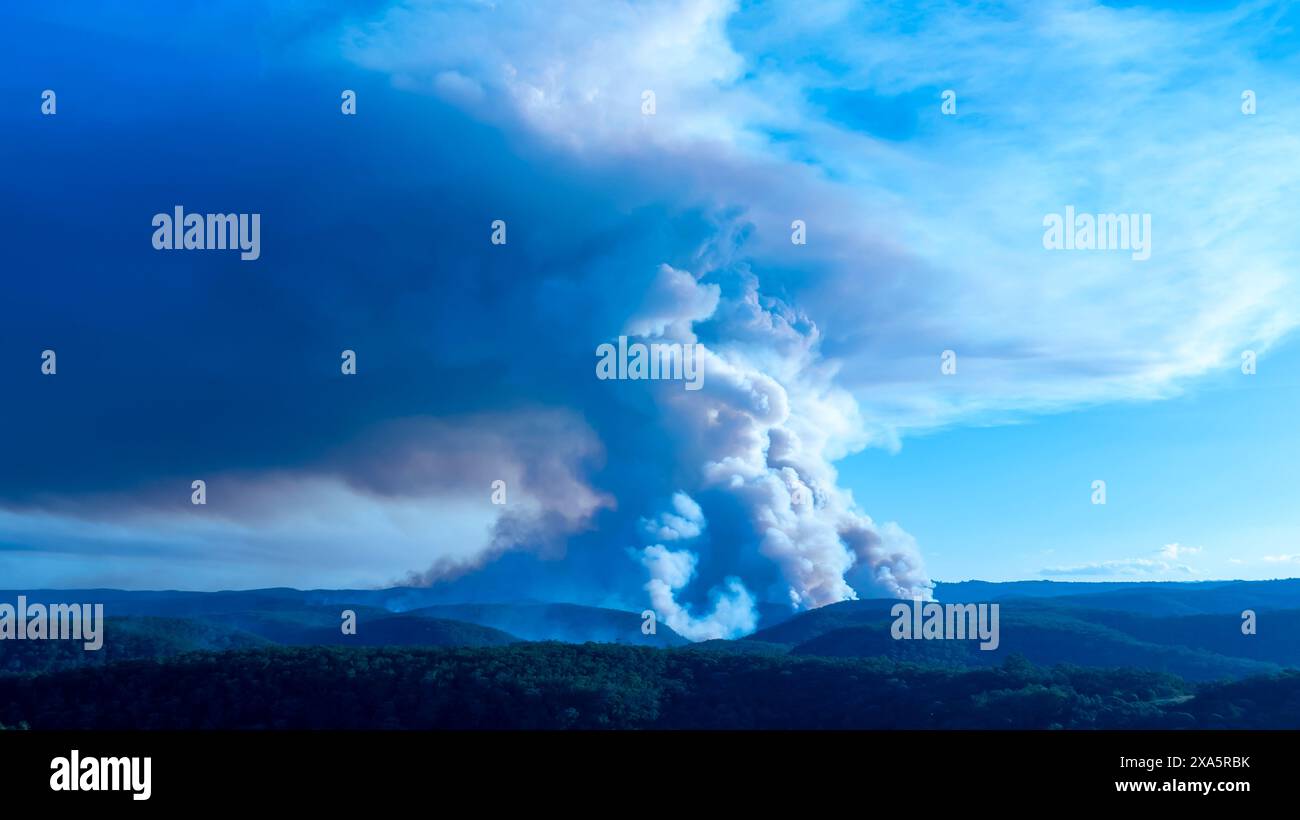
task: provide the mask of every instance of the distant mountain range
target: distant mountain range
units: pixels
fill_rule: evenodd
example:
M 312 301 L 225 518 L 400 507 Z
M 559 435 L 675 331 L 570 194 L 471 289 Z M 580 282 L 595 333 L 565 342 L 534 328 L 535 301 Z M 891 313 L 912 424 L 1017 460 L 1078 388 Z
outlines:
M 1078 582 L 1026 581 L 997 583 L 978 581 L 936 584 L 935 597 L 942 601 L 970 602 L 1021 599 L 1049 599 L 1060 605 L 1071 605 L 1094 610 L 1114 610 L 1157 616 L 1240 613 L 1244 610 L 1300 609 L 1300 578 L 1261 581 L 1139 582 Z
M 400 588 L 374 591 L 276 589 L 212 592 L 108 590 L 104 589 L 0 591 L 0 602 L 15 603 L 20 594 L 31 604 L 103 603 L 107 622 L 102 651 L 86 652 L 79 641 L 0 641 L 0 673 L 48 671 L 76 666 L 97 666 L 121 660 L 158 659 L 195 651 L 219 651 L 267 646 L 333 646 L 490 647 L 528 641 L 592 642 L 670 648 L 691 644 L 663 623 L 656 623 L 653 634 L 643 634 L 641 613 L 563 603 L 447 604 L 410 608 L 422 602 L 421 590 Z M 356 614 L 356 634 L 343 634 L 343 611 Z
M 641 613 L 567 603 L 434 603 L 440 596 L 422 587 L 373 590 L 297 590 L 284 588 L 218 592 L 83 590 L 0 591 L 0 603 L 25 595 L 30 603 L 103 603 L 109 620 L 103 652 L 87 654 L 68 642 L 0 642 L 0 672 L 38 671 L 133 658 L 161 658 L 192 651 L 218 651 L 266 646 L 359 646 L 496 647 L 519 642 L 612 643 L 735 655 L 782 655 L 839 658 L 882 658 L 958 668 L 988 668 L 1016 654 L 1035 664 L 1138 669 L 1173 674 L 1191 681 L 1240 678 L 1300 667 L 1300 580 L 1167 583 L 961 582 L 936 585 L 938 601 L 999 603 L 1001 643 L 995 651 L 980 650 L 975 641 L 895 641 L 890 634 L 892 600 L 848 601 L 793 615 L 770 605 L 763 610 L 765 627 L 741 640 L 693 644 L 659 621 L 653 634 L 643 634 Z M 1257 612 L 1257 635 L 1242 635 L 1241 612 L 1248 609 Z M 345 636 L 340 629 L 343 610 L 355 612 L 358 633 Z

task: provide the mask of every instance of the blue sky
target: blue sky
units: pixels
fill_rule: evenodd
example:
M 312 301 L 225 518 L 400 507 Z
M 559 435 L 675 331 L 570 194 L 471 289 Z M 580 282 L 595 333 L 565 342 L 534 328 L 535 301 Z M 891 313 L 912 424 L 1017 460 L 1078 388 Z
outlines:
M 759 604 L 812 607 L 849 597 L 917 594 L 935 580 L 1264 578 L 1294 575 L 1300 556 L 1294 499 L 1300 307 L 1293 203 L 1300 192 L 1300 117 L 1294 7 L 1274 4 L 976 4 L 735 3 L 718 0 L 600 4 L 246 2 L 177 4 L 163 17 L 129 3 L 15 7 L 0 82 L 0 122 L 7 137 L 5 301 L 0 306 L 0 573 L 14 586 L 218 587 L 431 584 L 453 599 L 544 598 L 656 610 L 692 638 L 750 630 Z M 261 213 L 262 257 L 253 263 L 219 251 L 154 251 L 150 218 L 179 204 L 191 211 Z M 706 386 L 595 379 L 596 348 L 619 337 L 704 345 Z M 1043 218 L 1065 210 L 1151 215 L 1152 253 L 1045 250 Z M 191 480 L 208 481 L 209 504 L 190 505 Z M 339 373 L 342 349 L 358 351 L 358 375 Z M 41 350 L 58 351 L 58 374 L 40 374 Z M 494 219 L 508 222 L 507 245 L 488 242 Z M 341 90 L 357 91 L 357 115 L 340 113 Z M 57 115 L 40 114 L 42 90 L 57 91 Z M 1258 374 L 1240 373 L 1241 351 L 1258 353 Z M 1107 481 L 1107 504 L 1089 503 L 1094 479 Z M 957 374 L 940 374 L 942 351 L 957 353 Z M 494 480 L 510 487 L 508 504 L 490 502 Z M 807 224 L 807 244 L 790 242 L 794 219 Z M 944 91 L 956 92 L 956 114 L 941 112 Z
M 960 427 L 908 440 L 898 452 L 872 449 L 846 459 L 841 468 L 844 481 L 897 516 L 926 548 L 927 563 L 941 580 L 1035 578 L 1153 580 L 1294 577 L 1299 524 L 1294 495 L 1300 472 L 1296 457 L 1300 435 L 1290 418 L 1300 394 L 1300 382 L 1294 377 L 1300 354 L 1293 343 L 1262 360 L 1256 376 L 1234 374 L 1208 379 L 1186 395 L 1161 402 L 1108 405 L 1034 418 L 1012 425 L 972 428 Z M 1092 505 L 1092 480 L 1106 480 L 1107 504 Z

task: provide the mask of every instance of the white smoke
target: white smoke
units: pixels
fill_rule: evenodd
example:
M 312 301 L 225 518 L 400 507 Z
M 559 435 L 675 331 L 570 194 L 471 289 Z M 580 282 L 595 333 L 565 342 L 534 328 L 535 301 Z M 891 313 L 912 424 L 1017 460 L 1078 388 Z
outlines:
M 652 544 L 642 551 L 640 560 L 650 573 L 651 579 L 645 586 L 657 615 L 676 632 L 692 640 L 732 638 L 754 631 L 757 620 L 754 599 L 739 579 L 732 577 L 725 579 L 723 590 L 712 589 L 712 610 L 708 615 L 697 617 L 676 599 L 676 593 L 687 585 L 695 575 L 698 559 L 696 554 L 687 550 L 671 550 L 660 544 Z M 702 508 L 685 492 L 676 492 L 672 500 L 673 510 L 641 523 L 648 536 L 665 540 L 688 540 L 703 534 L 706 524 Z
M 672 501 L 673 512 L 665 512 L 654 518 L 641 520 L 642 526 L 648 536 L 661 541 L 670 541 L 691 539 L 700 535 L 705 525 L 705 521 L 702 509 L 687 493 L 679 492 L 674 494 Z
M 645 547 L 640 560 L 649 571 L 651 579 L 645 586 L 657 615 L 674 631 L 691 640 L 705 640 L 737 637 L 754 631 L 757 621 L 754 599 L 738 578 L 729 577 L 724 580 L 724 589 L 712 591 L 712 610 L 705 616 L 695 617 L 689 608 L 676 601 L 676 592 L 686 586 L 694 576 L 699 558 L 688 550 L 672 550 L 658 544 Z
M 665 427 L 674 434 L 678 458 L 699 490 L 722 490 L 743 503 L 759 552 L 777 565 L 787 586 L 788 600 L 794 608 L 812 608 L 865 595 L 931 599 L 931 584 L 913 538 L 894 523 L 879 527 L 857 506 L 849 490 L 839 487 L 833 460 L 864 445 L 863 426 L 854 397 L 832 385 L 835 368 L 820 356 L 816 326 L 777 302 L 761 300 L 756 277 L 744 273 L 737 296 L 720 298 L 716 312 L 706 320 L 721 341 L 705 350 L 703 390 L 687 391 L 672 383 L 658 385 L 655 395 L 668 418 Z M 744 619 L 736 614 L 751 597 L 739 580 L 729 579 L 710 616 L 695 619 L 678 605 L 675 595 L 694 577 L 697 555 L 656 544 L 644 550 L 642 561 L 652 574 L 646 590 L 671 627 L 689 637 L 722 633 Z M 699 342 L 694 329 L 702 301 L 719 293 L 713 284 L 694 283 L 701 293 L 690 294 L 674 269 L 674 292 L 681 297 L 678 317 L 660 300 L 655 301 L 655 324 L 672 341 Z M 660 542 L 696 537 L 703 528 L 704 513 L 688 493 L 679 492 L 673 498 L 673 510 L 642 522 L 643 529 Z
M 801 98 L 785 113 L 744 82 L 746 61 L 730 42 L 727 20 L 739 6 L 729 0 L 670 0 L 648 14 L 636 3 L 615 3 L 595 16 L 581 6 L 552 8 L 467 6 L 414 11 L 401 7 L 348 32 L 348 58 L 411 87 L 433 87 L 454 103 L 489 121 L 519 126 L 599 167 L 644 153 L 673 170 L 673 194 L 690 205 L 728 214 L 692 264 L 663 264 L 613 331 L 637 338 L 697 344 L 703 334 L 703 389 L 686 392 L 679 381 L 640 382 L 663 411 L 653 422 L 666 433 L 678 473 L 673 478 L 686 500 L 720 492 L 736 498 L 745 509 L 754 549 L 775 564 L 792 607 L 809 608 L 867 595 L 930 598 L 930 581 L 912 538 L 896 525 L 877 526 L 839 482 L 833 462 L 880 439 L 892 427 L 875 415 L 864 420 L 855 396 L 835 383 L 840 363 L 822 357 L 820 330 L 805 315 L 760 294 L 758 279 L 732 257 L 736 248 L 794 266 L 784 232 L 750 234 L 753 225 L 786 224 L 792 202 L 830 227 L 847 218 L 857 228 L 876 213 L 860 193 L 817 176 L 801 163 L 793 163 L 764 136 L 789 113 L 799 122 L 808 114 Z M 678 604 L 678 595 L 697 576 L 698 553 L 665 547 L 699 537 L 707 510 L 682 510 L 675 496 L 672 510 L 641 521 L 650 545 L 641 554 L 656 607 L 678 619 L 683 635 L 714 635 L 746 619 L 735 614 L 751 596 L 739 580 L 728 579 L 711 615 L 696 618 Z M 900 296 L 876 282 L 877 265 L 863 261 L 867 252 L 895 244 L 839 228 L 824 241 L 829 257 L 809 257 L 855 289 L 831 303 L 838 313 L 850 309 L 878 316 Z M 610 101 L 640 100 L 643 89 L 655 89 L 660 105 L 671 104 L 672 115 L 646 119 L 640 108 Z M 637 183 L 665 194 L 648 174 Z M 534 38 L 538 30 L 553 34 L 543 44 Z M 797 83 L 784 90 L 800 95 Z

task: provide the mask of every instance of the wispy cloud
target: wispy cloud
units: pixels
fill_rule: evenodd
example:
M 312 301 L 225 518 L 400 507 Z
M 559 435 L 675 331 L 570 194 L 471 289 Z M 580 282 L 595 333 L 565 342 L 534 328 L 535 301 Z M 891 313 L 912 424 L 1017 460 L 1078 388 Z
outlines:
M 1175 560 L 1180 557 L 1200 554 L 1204 550 L 1200 547 L 1188 547 L 1175 542 L 1164 546 L 1158 553 L 1162 558 L 1170 560 Z
M 1201 547 L 1187 547 L 1175 542 L 1166 545 L 1155 552 L 1156 558 L 1133 558 L 1109 560 L 1041 569 L 1040 574 L 1053 577 L 1132 576 L 1149 576 L 1194 575 L 1198 571 L 1185 563 L 1175 563 L 1178 559 L 1199 554 L 1203 551 Z
M 1151 559 L 1122 559 L 1042 569 L 1040 573 L 1046 576 L 1062 577 L 1087 576 L 1144 576 L 1173 574 L 1186 575 L 1194 574 L 1194 570 L 1186 565 L 1178 565 Z

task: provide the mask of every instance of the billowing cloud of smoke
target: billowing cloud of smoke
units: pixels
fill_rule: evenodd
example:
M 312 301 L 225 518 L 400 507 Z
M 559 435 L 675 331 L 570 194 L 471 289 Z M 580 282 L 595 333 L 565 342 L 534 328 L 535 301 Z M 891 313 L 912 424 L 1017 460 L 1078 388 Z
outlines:
M 416 566 L 421 584 L 491 576 L 494 590 L 634 605 L 650 594 L 697 637 L 742 630 L 745 599 L 812 607 L 856 596 L 925 594 L 929 581 L 912 538 L 897 525 L 874 523 L 837 479 L 835 461 L 870 443 L 980 415 L 1165 394 L 1257 337 L 1261 350 L 1297 324 L 1286 209 L 1238 215 L 1221 195 L 1242 174 L 1263 203 L 1296 182 L 1293 122 L 1265 119 L 1237 165 L 1202 161 L 1224 153 L 1218 126 L 1149 154 L 1076 156 L 1079 129 L 1100 122 L 1097 151 L 1177 114 L 1213 124 L 1223 103 L 1195 84 L 1152 82 L 1216 57 L 1186 48 L 1234 34 L 1214 15 L 1196 37 L 1143 9 L 1111 10 L 1082 30 L 1054 2 L 1041 27 L 987 17 L 856 12 L 832 3 L 825 15 L 780 14 L 731 2 L 677 0 L 656 4 L 398 4 L 344 33 L 344 57 L 389 76 L 401 92 L 371 87 L 366 117 L 330 148 L 356 160 L 320 176 L 314 154 L 275 156 L 276 170 L 302 182 L 280 206 L 284 265 L 311 276 L 245 279 L 222 274 L 110 303 L 116 324 L 181 342 L 144 348 L 128 335 L 103 344 L 101 275 L 45 310 L 12 350 L 57 326 L 61 357 L 74 350 L 72 324 L 97 329 L 80 346 L 78 400 L 0 408 L 9 429 L 25 431 L 0 474 L 3 540 L 60 550 L 81 543 L 88 563 L 107 538 L 116 548 L 225 555 L 234 567 L 281 559 L 263 575 L 230 575 L 306 584 L 309 568 L 362 567 L 387 581 Z M 1139 282 L 1127 266 L 1071 258 L 1048 278 L 1030 225 L 1072 198 L 1079 165 L 1103 169 L 1097 200 L 1162 212 L 1162 236 L 1210 237 L 1151 261 Z M 968 129 L 918 123 L 915 143 L 881 139 L 826 115 L 823 87 L 926 94 L 951 75 L 975 91 L 962 100 L 1040 99 L 1067 87 L 1071 110 L 1045 119 L 1034 105 L 985 108 L 1016 151 L 968 137 Z M 705 345 L 703 390 L 685 392 L 679 382 L 608 383 L 591 379 L 592 347 L 618 334 Z M 176 485 L 144 493 L 124 482 L 167 471 L 215 477 L 207 517 L 162 512 Z M 325 381 L 342 341 L 363 350 L 365 390 Z M 501 212 L 510 217 L 510 245 L 427 240 L 430 224 L 447 237 L 472 237 Z M 127 349 L 150 356 L 169 380 L 123 372 L 111 359 Z M 274 175 L 228 180 L 234 156 L 209 183 L 233 199 Z M 934 356 L 957 347 L 967 379 L 940 381 Z M 375 242 L 318 242 L 322 224 L 348 225 Z M 114 486 L 111 503 L 33 501 L 35 490 L 68 498 Z M 57 245 L 54 214 L 31 222 L 41 249 Z M 518 404 L 520 396 L 569 411 L 562 425 Z M 1087 61 L 1119 42 L 1133 59 L 1100 68 Z M 491 479 L 507 479 L 511 503 L 496 509 L 486 501 Z M 276 144 L 330 139 L 330 130 L 278 132 Z M 118 170 L 142 180 L 163 164 L 154 156 Z M 432 420 L 385 433 L 376 422 L 425 414 Z M 643 88 L 658 91 L 659 114 L 647 119 L 638 106 Z M 789 243 L 791 217 L 808 220 L 809 245 Z M 127 219 L 120 254 L 94 256 L 136 263 Z M 215 157 L 240 142 L 192 137 Z M 636 558 L 619 550 L 644 516 Z M 1045 70 L 1029 78 L 1012 69 L 1032 56 Z M 1265 76 L 1260 65 L 1233 63 L 1234 77 Z M 822 76 L 825 52 L 851 76 Z M 276 367 L 249 372 L 268 350 L 280 351 Z M 98 423 L 88 425 L 69 409 L 94 404 Z M 307 122 L 306 117 L 266 116 L 266 127 Z M 179 402 L 203 410 L 192 418 L 165 410 Z M 40 309 L 40 289 L 10 302 Z M 804 20 L 808 37 L 789 38 L 790 20 Z M 146 212 L 157 204 L 139 199 L 118 210 Z M 225 333 L 236 309 L 244 316 L 240 334 Z M 60 164 L 70 183 L 88 167 Z M 1004 206 L 969 213 L 976 198 Z M 96 543 L 76 524 L 94 519 Z
M 203 555 L 230 559 L 230 584 L 385 583 L 401 579 L 444 587 L 488 577 L 498 598 L 515 593 L 635 606 L 650 592 L 691 636 L 729 635 L 752 627 L 753 602 L 776 600 L 807 608 L 866 594 L 903 594 L 927 587 L 925 572 L 906 539 L 888 539 L 838 483 L 832 462 L 869 441 L 856 398 L 834 386 L 837 365 L 821 356 L 818 327 L 788 305 L 764 298 L 742 252 L 756 212 L 735 211 L 734 202 L 757 201 L 737 180 L 760 179 L 732 157 L 673 152 L 673 146 L 725 134 L 732 118 L 706 89 L 744 68 L 725 42 L 729 2 L 683 2 L 644 15 L 634 3 L 569 12 L 573 42 L 554 41 L 538 54 L 536 30 L 555 23 L 553 12 L 520 4 L 501 13 L 529 18 L 505 27 L 478 5 L 394 12 L 393 27 L 376 24 L 343 48 L 356 62 L 407 77 L 399 87 L 433 91 L 437 100 L 406 93 L 390 107 L 375 88 L 372 143 L 339 137 L 338 149 L 387 167 L 403 145 L 401 184 L 356 162 L 325 179 L 291 155 L 283 160 L 316 189 L 280 204 L 286 270 L 312 271 L 302 287 L 268 288 L 234 339 L 218 332 L 247 297 L 245 280 L 214 274 L 167 302 L 124 302 L 115 318 L 124 326 L 174 316 L 156 335 L 187 340 L 155 353 L 176 378 L 81 386 L 112 423 L 123 461 L 93 460 L 94 446 L 69 446 L 56 463 L 34 447 L 7 484 L 24 493 L 43 464 L 54 501 L 27 498 L 4 504 L 8 531 L 26 544 L 52 513 L 77 547 L 87 578 L 112 525 L 122 529 L 116 548 L 171 549 L 166 578 L 179 587 L 217 576 L 185 570 Z M 680 382 L 600 383 L 592 377 L 593 346 L 624 332 L 639 339 L 703 343 L 704 389 L 684 392 Z M 662 117 L 661 135 L 626 140 L 643 122 L 638 108 L 610 104 L 610 94 L 636 101 L 645 82 L 660 89 L 663 111 L 689 106 L 690 117 Z M 170 440 L 162 435 L 154 398 L 220 408 L 203 427 L 173 424 Z M 471 237 L 503 210 L 511 221 L 508 246 L 426 240 L 430 223 L 450 237 Z M 610 157 L 665 145 L 666 184 L 649 168 L 630 173 Z M 383 238 L 376 242 L 317 243 L 322 220 Z M 645 515 L 657 528 L 636 562 L 618 548 Z M 362 373 L 337 383 L 335 356 L 344 343 L 362 351 Z M 209 504 L 197 516 L 184 491 L 193 476 L 209 481 Z M 86 374 L 117 372 L 91 356 L 105 345 L 93 338 L 79 361 Z M 284 351 L 274 372 L 245 368 L 265 350 Z M 718 197 L 676 197 L 679 178 L 696 190 L 718 181 Z M 506 480 L 510 502 L 498 508 L 487 500 L 492 480 Z M 480 151 L 428 151 L 430 138 L 449 148 L 491 142 Z M 613 20 L 623 33 L 616 39 L 588 35 Z M 67 491 L 67 475 L 86 475 L 84 493 Z M 220 178 L 232 197 L 248 180 Z M 574 76 L 552 61 L 571 51 Z M 574 116 L 589 140 L 573 143 Z M 505 88 L 514 107 L 490 102 Z M 667 515 L 660 505 L 680 490 Z
M 246 570 L 235 584 L 281 585 L 287 576 L 259 573 L 296 561 L 291 577 L 296 585 L 339 585 L 337 572 L 355 573 L 358 556 L 366 574 L 346 576 L 356 585 L 430 584 L 460 577 L 515 549 L 553 558 L 562 556 L 568 538 L 589 528 L 596 513 L 614 506 L 614 498 L 591 487 L 586 476 L 603 462 L 603 450 L 592 430 L 571 411 L 533 407 L 515 411 L 438 418 L 416 417 L 386 422 L 310 463 L 268 471 L 222 471 L 204 474 L 206 504 L 191 505 L 189 477 L 176 477 L 126 489 L 39 499 L 0 512 L 0 530 L 18 543 L 44 535 L 57 541 L 56 554 L 79 555 L 85 577 L 93 578 L 100 562 L 123 568 L 138 560 L 171 554 L 173 586 L 193 587 L 193 563 L 236 557 Z M 433 565 L 420 573 L 408 573 L 410 567 L 427 563 L 432 555 Z
M 678 294 L 677 313 L 661 298 L 655 302 L 655 325 L 670 342 L 699 343 L 696 324 L 714 340 L 706 351 L 704 389 L 686 392 L 677 384 L 659 384 L 655 392 L 691 492 L 713 491 L 741 502 L 756 549 L 779 567 L 789 603 L 796 608 L 814 607 L 863 596 L 929 597 L 931 584 L 913 541 L 896 524 L 880 530 L 855 504 L 850 491 L 838 486 L 832 457 L 854 447 L 861 424 L 854 399 L 833 385 L 834 369 L 819 356 L 817 326 L 779 302 L 761 299 L 756 277 L 730 266 L 716 275 L 733 279 L 729 294 L 720 298 L 716 311 L 702 322 L 695 311 L 704 296 L 722 292 L 714 283 L 695 283 L 694 289 L 682 285 L 680 271 L 661 269 L 660 278 L 672 277 L 674 287 L 658 286 L 654 292 Z M 678 619 L 689 617 L 675 608 L 671 592 L 684 586 L 694 571 L 694 555 L 654 545 L 647 548 L 644 561 L 652 571 L 651 592 L 657 606 L 670 606 Z M 698 536 L 705 516 L 689 495 L 680 493 L 673 498 L 673 510 L 649 522 L 663 541 Z M 726 632 L 748 594 L 738 580 L 728 578 L 726 595 L 716 598 L 713 616 L 689 623 L 689 633 Z M 715 248 L 712 260 L 725 262 L 725 251 Z
M 666 511 L 653 519 L 642 519 L 642 526 L 648 537 L 665 541 L 690 540 L 702 534 L 705 524 L 704 514 L 698 504 L 685 493 L 679 492 L 674 494 L 672 501 L 672 512 Z
M 757 621 L 753 598 L 738 578 L 727 577 L 724 590 L 714 590 L 712 596 L 712 609 L 707 616 L 697 618 L 676 600 L 675 592 L 688 584 L 696 570 L 697 557 L 687 550 L 672 551 L 661 545 L 651 545 L 643 551 L 642 561 L 649 571 L 652 579 L 646 585 L 652 606 L 665 623 L 678 633 L 692 640 L 704 640 L 735 637 L 754 631 Z
M 599 464 L 603 454 L 598 440 L 584 422 L 569 411 L 533 407 L 523 412 L 482 414 L 471 419 L 410 419 L 387 425 L 380 434 L 342 453 L 340 475 L 356 488 L 386 496 L 427 496 L 441 491 L 461 493 L 475 487 L 484 498 L 492 488 L 496 516 L 486 542 L 470 545 L 468 556 L 442 555 L 429 570 L 409 575 L 405 582 L 423 586 L 472 571 L 509 550 L 525 547 L 544 555 L 562 555 L 566 538 L 588 527 L 596 511 L 614 506 L 613 498 L 592 488 L 583 475 Z
M 698 559 L 696 554 L 686 549 L 672 550 L 661 544 L 651 544 L 642 551 L 640 560 L 651 576 L 645 587 L 655 611 L 673 631 L 693 640 L 731 638 L 753 631 L 757 622 L 754 599 L 738 577 L 725 577 L 723 589 L 710 589 L 711 610 L 704 616 L 695 616 L 690 608 L 677 600 L 676 593 L 686 587 L 696 574 Z M 669 541 L 690 540 L 700 536 L 706 525 L 702 509 L 688 494 L 677 492 L 672 499 L 673 512 L 665 512 L 653 520 L 643 522 L 647 535 Z

